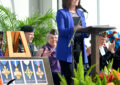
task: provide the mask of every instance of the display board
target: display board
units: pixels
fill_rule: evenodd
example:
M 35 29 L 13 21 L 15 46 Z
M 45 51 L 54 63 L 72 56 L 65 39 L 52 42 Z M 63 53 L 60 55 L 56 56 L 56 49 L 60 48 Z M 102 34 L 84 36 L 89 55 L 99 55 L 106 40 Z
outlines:
M 39 58 L 35 57 L 37 58 L 33 57 L 35 58 L 1 58 L 0 61 L 0 70 L 1 78 L 2 80 L 4 85 L 5 85 L 12 79 L 17 79 L 10 85 L 53 85 L 53 82 L 50 70 L 49 63 L 47 58 Z

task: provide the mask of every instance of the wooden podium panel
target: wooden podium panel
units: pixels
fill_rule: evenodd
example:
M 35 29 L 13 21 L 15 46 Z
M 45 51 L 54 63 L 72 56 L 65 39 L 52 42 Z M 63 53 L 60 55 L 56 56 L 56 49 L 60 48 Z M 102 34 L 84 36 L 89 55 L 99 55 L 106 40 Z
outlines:
M 6 85 L 11 79 L 15 79 L 17 80 L 13 81 L 14 82 L 9 85 L 54 85 L 52 76 L 49 64 L 49 62 L 48 58 L 36 57 L 27 57 L 29 58 L 25 57 L 27 58 L 23 57 L 22 58 L 16 57 L 7 57 L 5 58 L 0 58 L 0 68 L 1 66 L 0 70 L 2 82 L 5 83 L 2 85 Z M 29 72 L 25 70 L 27 70 L 27 63 L 24 62 L 29 61 Z M 8 71 L 9 72 L 5 72 L 5 69 L 3 63 L 6 62 L 8 63 L 5 66 Z M 39 66 L 41 70 L 40 75 L 38 73 L 38 63 L 36 62 L 39 62 Z M 19 73 L 18 72 L 21 72 L 20 78 L 17 74 Z M 16 67 L 18 68 L 17 73 L 16 71 Z M 10 73 L 6 75 L 8 76 L 6 76 L 5 73 Z M 31 72 L 31 76 L 30 74 Z
M 7 45 L 5 51 L 5 57 L 31 57 L 31 53 L 30 53 L 26 38 L 25 37 L 24 32 L 22 31 L 7 31 L 6 33 L 7 41 Z M 18 50 L 19 43 L 19 39 L 21 39 L 24 50 L 24 52 L 23 53 L 19 53 Z

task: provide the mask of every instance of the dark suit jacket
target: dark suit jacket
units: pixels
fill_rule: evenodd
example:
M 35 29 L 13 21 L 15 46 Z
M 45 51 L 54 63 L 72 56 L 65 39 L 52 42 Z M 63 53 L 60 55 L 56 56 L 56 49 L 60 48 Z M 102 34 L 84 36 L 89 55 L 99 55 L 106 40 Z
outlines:
M 113 59 L 112 58 L 114 59 L 115 55 L 108 50 L 107 47 L 104 47 L 105 53 L 106 54 L 102 56 L 100 52 L 100 70 L 101 70 L 106 66 L 107 66 L 109 61 Z M 89 64 L 91 67 L 91 55 L 88 56 Z

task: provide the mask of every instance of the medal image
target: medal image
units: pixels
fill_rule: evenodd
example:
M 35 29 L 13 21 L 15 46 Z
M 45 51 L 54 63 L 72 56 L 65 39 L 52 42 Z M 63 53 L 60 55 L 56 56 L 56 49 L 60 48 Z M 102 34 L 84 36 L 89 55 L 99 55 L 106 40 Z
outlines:
M 15 61 L 15 70 L 14 75 L 15 75 L 17 79 L 21 79 L 22 75 L 22 73 L 20 72 L 18 67 L 19 63 L 18 61 Z
M 37 77 L 38 75 L 40 79 L 43 78 L 44 73 L 41 69 L 40 66 L 40 62 L 38 61 L 36 61 L 36 64 L 38 68 L 37 73 L 36 71 Z
M 38 71 L 36 72 L 37 76 L 40 76 L 38 77 L 42 78 L 44 74 L 41 69 L 39 65 L 38 67 Z
M 2 75 L 3 73 L 6 78 L 7 80 L 8 78 L 8 77 L 10 73 L 11 72 L 7 69 L 6 65 L 9 63 L 6 61 L 1 61 L 1 63 L 4 67 L 2 73 Z
M 24 63 L 27 67 L 25 73 L 28 77 L 30 80 L 31 78 L 33 73 L 29 67 L 29 63 L 31 62 L 27 61 L 24 61 Z

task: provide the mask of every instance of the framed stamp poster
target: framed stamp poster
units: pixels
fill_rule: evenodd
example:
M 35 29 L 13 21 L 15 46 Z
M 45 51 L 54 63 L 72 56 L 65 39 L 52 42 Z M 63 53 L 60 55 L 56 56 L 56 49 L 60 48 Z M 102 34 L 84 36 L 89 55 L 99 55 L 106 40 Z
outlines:
M 0 58 L 0 72 L 2 81 L 4 85 L 8 85 L 7 84 L 11 79 L 15 79 L 17 80 L 13 81 L 11 85 L 54 85 L 53 82 L 53 81 L 50 68 L 48 58 L 34 57 L 27 57 L 25 58 L 21 57 L 23 58 L 15 57 L 10 57 L 8 58 Z

